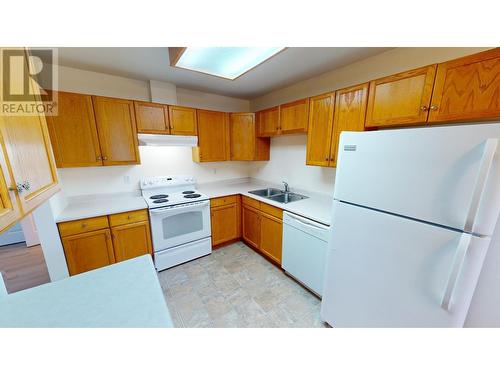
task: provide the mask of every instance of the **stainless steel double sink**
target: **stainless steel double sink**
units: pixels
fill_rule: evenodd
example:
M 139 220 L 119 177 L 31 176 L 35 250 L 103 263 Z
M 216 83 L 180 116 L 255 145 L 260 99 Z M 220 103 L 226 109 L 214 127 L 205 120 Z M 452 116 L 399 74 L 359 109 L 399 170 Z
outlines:
M 250 191 L 248 193 L 252 194 L 271 200 L 281 203 L 285 204 L 296 201 L 309 198 L 303 195 L 274 188 L 266 188 L 262 189 Z

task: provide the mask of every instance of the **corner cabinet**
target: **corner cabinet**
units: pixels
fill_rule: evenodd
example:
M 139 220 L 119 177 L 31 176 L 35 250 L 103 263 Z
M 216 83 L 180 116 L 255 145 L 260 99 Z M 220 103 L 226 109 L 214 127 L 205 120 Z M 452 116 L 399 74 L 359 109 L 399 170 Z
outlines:
M 230 128 L 230 160 L 245 161 L 269 160 L 270 154 L 270 139 L 258 137 L 257 134 L 254 113 L 231 113 L 229 126 Z
M 421 68 L 412 70 L 376 80 L 370 82 L 369 90 L 368 103 L 365 127 L 370 128 L 395 127 L 409 126 L 427 123 L 436 69 L 436 65 L 431 65 Z
M 480 53 L 439 64 L 438 64 L 429 116 L 429 123 L 482 120 L 500 120 L 500 47 Z
M 59 190 L 56 167 L 50 142 L 46 119 L 42 112 L 34 115 L 24 116 L 12 116 L 0 114 L 1 153 L 0 158 L 1 171 L 0 188 L 0 231 L 3 231 L 43 203 Z M 30 80 L 29 84 L 33 102 L 41 102 L 37 83 Z M 28 70 L 27 59 L 19 59 L 11 65 L 11 71 L 15 69 L 22 71 Z M 10 83 L 13 86 L 23 87 L 22 74 L 14 74 Z M 6 84 L 2 81 L 2 86 Z
M 193 161 L 198 162 L 207 162 L 226 161 L 230 159 L 230 144 L 229 121 L 229 114 L 227 113 L 204 110 L 197 110 L 198 142 L 198 147 L 193 147 L 192 152 Z
M 140 162 L 135 114 L 133 101 L 130 100 L 93 96 L 93 103 L 101 150 L 103 165 L 114 165 L 139 164 Z

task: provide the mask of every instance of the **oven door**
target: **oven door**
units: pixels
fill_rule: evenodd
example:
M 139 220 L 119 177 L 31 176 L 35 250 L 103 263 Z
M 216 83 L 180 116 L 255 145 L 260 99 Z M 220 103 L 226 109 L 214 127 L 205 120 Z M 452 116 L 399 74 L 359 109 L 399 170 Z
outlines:
M 154 209 L 150 209 L 151 227 L 154 251 L 159 251 L 190 242 L 211 236 L 209 200 L 205 201 L 170 207 Z

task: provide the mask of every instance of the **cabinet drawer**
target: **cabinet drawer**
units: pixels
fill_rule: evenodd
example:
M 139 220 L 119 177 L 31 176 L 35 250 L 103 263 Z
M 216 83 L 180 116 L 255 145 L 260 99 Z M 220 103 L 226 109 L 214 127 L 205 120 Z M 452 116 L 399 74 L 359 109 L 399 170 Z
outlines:
M 242 204 L 253 207 L 257 209 L 260 209 L 261 204 L 260 201 L 244 196 L 242 196 Z
M 263 203 L 261 203 L 260 210 L 263 212 L 273 216 L 282 220 L 283 216 L 283 210 L 274 206 Z
M 115 226 L 133 223 L 145 221 L 148 221 L 148 214 L 147 210 L 139 210 L 135 211 L 131 211 L 117 214 L 110 215 L 109 218 L 110 222 L 110 226 L 114 227 Z
M 101 217 L 96 217 L 85 219 L 66 222 L 59 223 L 58 226 L 61 237 L 83 233 L 108 228 L 108 218 L 105 216 L 99 216 Z
M 210 200 L 210 203 L 211 207 L 215 207 L 227 205 L 237 203 L 238 199 L 238 196 L 236 195 L 232 195 L 230 196 L 226 196 L 218 198 L 214 198 Z

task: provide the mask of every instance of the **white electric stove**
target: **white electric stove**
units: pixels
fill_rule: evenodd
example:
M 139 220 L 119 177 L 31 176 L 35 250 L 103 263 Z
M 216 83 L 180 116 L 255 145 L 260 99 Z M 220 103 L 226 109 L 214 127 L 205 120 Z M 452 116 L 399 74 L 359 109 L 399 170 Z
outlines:
M 140 184 L 143 198 L 148 203 L 151 226 L 155 263 L 156 268 L 160 271 L 211 253 L 211 239 L 210 204 L 208 196 L 196 191 L 196 180 L 191 176 L 155 176 L 141 179 Z

